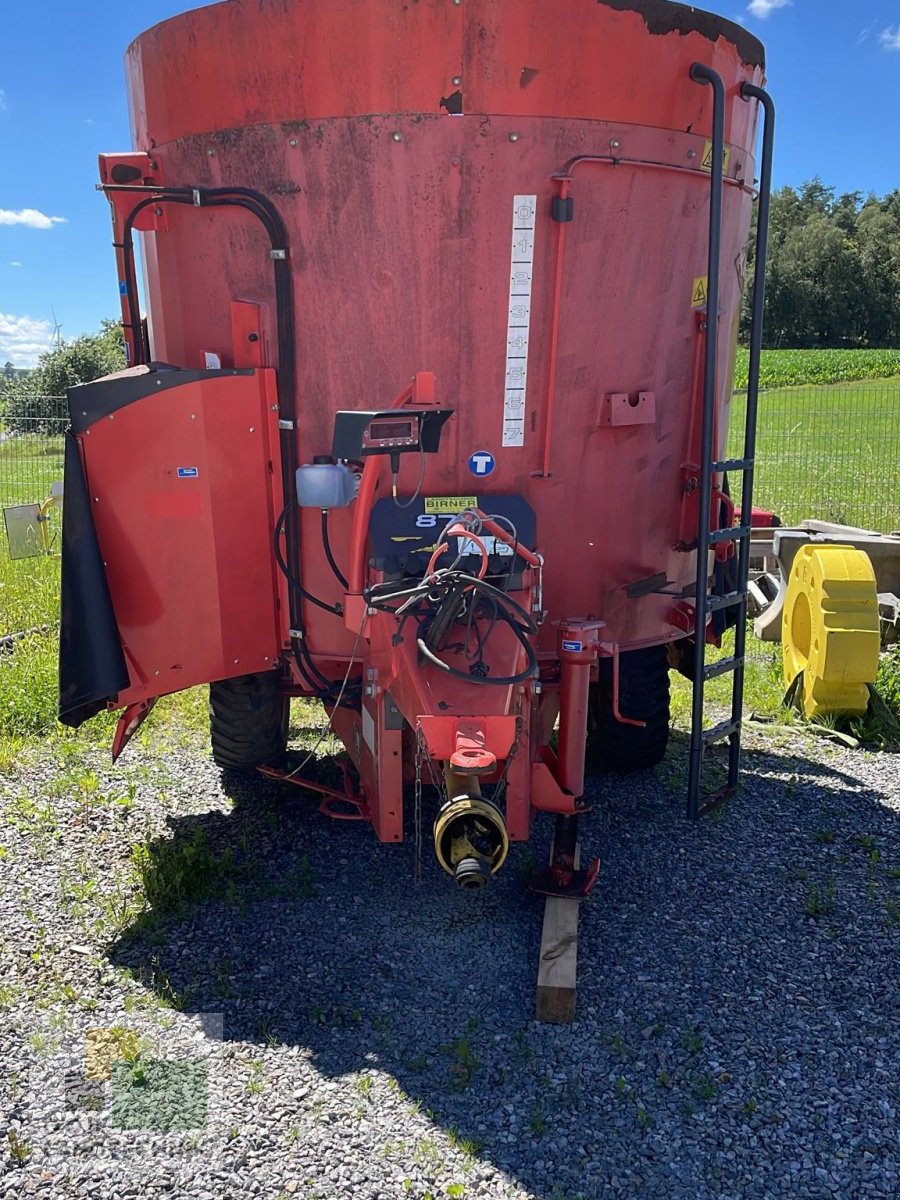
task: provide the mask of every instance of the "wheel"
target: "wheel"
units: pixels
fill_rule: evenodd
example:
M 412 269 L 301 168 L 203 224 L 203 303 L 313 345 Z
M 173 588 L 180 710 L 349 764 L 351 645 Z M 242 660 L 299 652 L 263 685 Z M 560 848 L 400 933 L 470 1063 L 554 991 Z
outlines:
M 236 770 L 251 770 L 262 765 L 277 765 L 284 757 L 287 743 L 289 699 L 280 694 L 279 674 L 275 671 L 267 671 L 209 683 L 210 727 L 213 759 L 219 767 Z
M 669 734 L 669 681 L 667 646 L 661 645 L 621 652 L 619 662 L 619 710 L 622 715 L 647 722 L 644 727 L 624 724 L 615 719 L 612 709 L 612 659 L 600 658 L 600 682 L 591 686 L 588 743 L 588 761 L 602 770 L 625 773 L 646 769 L 660 762 L 665 755 Z

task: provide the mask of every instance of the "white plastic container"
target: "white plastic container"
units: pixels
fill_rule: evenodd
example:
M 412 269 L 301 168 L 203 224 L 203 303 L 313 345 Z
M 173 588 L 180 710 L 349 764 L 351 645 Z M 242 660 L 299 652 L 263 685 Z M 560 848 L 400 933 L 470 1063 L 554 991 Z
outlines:
M 296 483 L 298 502 L 301 507 L 330 508 L 340 508 L 348 506 L 356 497 L 358 483 L 356 475 L 345 464 L 323 463 L 314 463 L 300 466 L 296 472 Z

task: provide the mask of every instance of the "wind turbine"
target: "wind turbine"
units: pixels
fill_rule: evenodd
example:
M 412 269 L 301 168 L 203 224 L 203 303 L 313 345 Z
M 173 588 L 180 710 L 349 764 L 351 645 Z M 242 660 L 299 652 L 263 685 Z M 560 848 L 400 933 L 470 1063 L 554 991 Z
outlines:
M 56 342 L 56 347 L 58 351 L 61 347 L 61 337 L 60 333 L 62 326 L 56 319 L 55 311 L 51 305 L 51 313 L 53 318 L 54 330 L 53 336 Z

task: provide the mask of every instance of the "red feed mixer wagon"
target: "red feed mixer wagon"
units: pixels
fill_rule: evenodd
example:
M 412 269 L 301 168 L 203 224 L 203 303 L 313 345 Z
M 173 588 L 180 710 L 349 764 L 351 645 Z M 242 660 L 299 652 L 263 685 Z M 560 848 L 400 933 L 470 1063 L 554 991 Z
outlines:
M 136 39 L 127 54 L 135 151 L 100 156 L 101 188 L 111 205 L 129 369 L 69 392 L 60 718 L 74 726 L 106 707 L 123 709 L 113 749 L 117 755 L 159 696 L 209 682 L 213 753 L 221 767 L 280 771 L 290 697 L 319 697 L 350 759 L 345 791 L 291 777 L 322 794 L 326 811 L 364 816 L 384 843 L 403 838 L 404 780 L 440 785 L 434 840 L 439 865 L 465 887 L 482 886 L 542 812 L 556 816 L 553 863 L 533 880 L 547 894 L 583 895 L 597 870 L 574 865 L 577 817 L 585 810 L 585 757 L 617 770 L 646 766 L 663 756 L 668 730 L 668 666 L 680 665 L 695 681 L 689 812 L 701 812 L 700 757 L 712 740 L 730 740 L 730 786 L 737 782 L 749 528 L 735 523 L 726 474 L 749 514 L 773 119 L 760 44 L 743 28 L 693 8 L 659 0 L 272 0 L 228 0 L 167 20 Z M 745 454 L 723 462 L 752 207 L 760 202 Z M 727 670 L 735 682 L 730 720 L 704 730 L 703 682 Z M 736 623 L 735 655 L 707 666 L 703 647 Z M 147 318 L 142 321 L 134 251 L 141 238 Z M 766 114 L 762 161 L 753 161 L 760 111 Z

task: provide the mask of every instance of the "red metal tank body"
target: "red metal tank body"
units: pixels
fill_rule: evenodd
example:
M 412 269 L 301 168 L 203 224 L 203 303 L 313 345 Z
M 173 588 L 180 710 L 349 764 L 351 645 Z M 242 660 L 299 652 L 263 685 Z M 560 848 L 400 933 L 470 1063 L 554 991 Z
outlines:
M 135 40 L 128 55 L 135 147 L 152 156 L 155 180 L 167 186 L 251 186 L 273 199 L 287 226 L 295 292 L 299 463 L 330 451 L 335 410 L 385 408 L 416 371 L 434 371 L 440 405 L 454 410 L 438 454 L 428 459 L 424 495 L 474 496 L 489 510 L 491 494 L 521 495 L 537 515 L 537 547 L 545 558 L 544 601 L 551 618 L 600 618 L 622 648 L 670 640 L 686 632 L 668 596 L 631 586 L 658 575 L 672 591 L 692 583 L 696 567 L 683 532 L 696 527 L 684 469 L 697 455 L 707 268 L 712 91 L 690 79 L 691 64 L 706 63 L 724 79 L 726 150 L 719 332 L 719 450 L 723 447 L 752 200 L 756 106 L 739 97 L 741 82 L 762 83 L 762 48 L 746 31 L 719 18 L 663 0 L 408 0 L 229 0 L 166 21 Z M 245 212 L 170 207 L 143 243 L 152 357 L 199 368 L 209 352 L 233 366 L 230 302 L 251 301 L 263 306 L 263 363 L 278 367 L 269 242 Z M 319 656 L 346 659 L 354 638 L 332 615 L 310 607 L 307 638 Z M 327 573 L 313 513 L 303 513 L 302 566 L 317 581 Z M 351 516 L 336 511 L 332 534 L 337 558 L 346 561 Z M 407 458 L 400 473 L 401 491 L 413 492 L 419 462 Z M 482 451 L 496 466 L 483 476 L 469 460 Z M 548 620 L 538 646 L 552 654 L 555 640 Z M 338 598 L 341 587 L 329 577 L 325 598 Z

